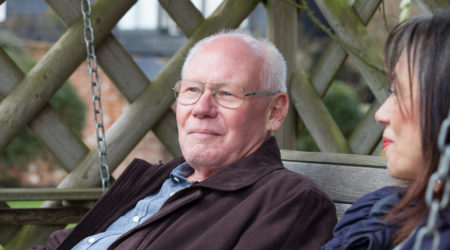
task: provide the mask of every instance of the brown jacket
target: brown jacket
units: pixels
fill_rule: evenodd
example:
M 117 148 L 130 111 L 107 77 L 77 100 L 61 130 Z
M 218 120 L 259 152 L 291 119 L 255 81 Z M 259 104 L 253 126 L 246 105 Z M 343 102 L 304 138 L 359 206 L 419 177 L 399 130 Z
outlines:
M 317 249 L 331 237 L 331 233 L 336 221 L 335 209 L 332 201 L 310 179 L 285 169 L 282 164 L 276 140 L 272 137 L 254 153 L 228 166 L 202 182 L 198 182 L 170 197 L 156 214 L 134 229 L 125 234 L 109 247 L 112 249 L 155 249 L 159 250 L 192 249 L 198 250 L 235 249 L 249 250 L 256 249 Z M 38 247 L 34 249 L 69 249 L 86 237 L 104 231 L 110 224 L 136 205 L 138 201 L 158 189 L 176 166 L 183 162 L 183 158 L 177 158 L 163 165 L 152 165 L 142 160 L 134 160 L 106 194 L 99 200 L 74 229 L 58 231 L 50 236 L 47 247 Z

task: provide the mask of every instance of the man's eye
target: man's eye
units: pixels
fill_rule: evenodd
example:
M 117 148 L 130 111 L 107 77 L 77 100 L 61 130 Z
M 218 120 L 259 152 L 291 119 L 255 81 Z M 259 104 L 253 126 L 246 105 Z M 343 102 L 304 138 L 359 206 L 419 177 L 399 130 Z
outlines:
M 230 97 L 234 96 L 234 94 L 230 92 L 225 91 L 221 91 L 215 94 L 225 97 Z
M 192 87 L 188 87 L 190 88 L 186 88 L 184 92 L 191 92 L 195 93 L 196 92 L 200 92 L 200 89 L 198 88 Z

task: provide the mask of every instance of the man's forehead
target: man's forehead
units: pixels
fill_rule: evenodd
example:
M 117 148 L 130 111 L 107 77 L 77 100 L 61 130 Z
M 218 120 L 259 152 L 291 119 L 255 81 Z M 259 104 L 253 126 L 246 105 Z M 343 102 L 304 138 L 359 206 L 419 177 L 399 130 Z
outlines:
M 257 40 L 250 38 L 246 39 L 243 37 L 232 35 L 224 35 L 219 37 L 218 37 L 211 40 L 202 45 L 199 49 L 199 53 L 201 50 L 210 52 L 213 51 L 221 51 L 230 53 L 229 56 L 233 56 L 237 55 L 244 56 L 249 56 L 258 57 L 263 55 L 261 46 Z
M 192 56 L 187 66 L 183 76 L 185 79 L 189 78 L 193 75 L 196 76 L 200 74 L 204 76 L 205 74 L 218 76 L 222 76 L 226 78 L 252 78 L 259 73 L 260 66 L 263 59 L 262 54 L 260 53 L 246 42 L 239 38 L 226 36 L 228 37 L 220 37 L 210 41 L 198 48 Z M 214 81 L 224 81 L 230 79 L 214 79 Z M 206 81 L 209 79 L 191 79 L 196 80 Z M 238 83 L 243 84 L 243 82 Z
M 257 88 L 257 84 L 256 79 L 258 72 L 254 65 L 242 64 L 242 62 L 238 62 L 234 64 L 230 61 L 225 62 L 227 63 L 220 63 L 225 61 L 223 60 L 217 60 L 210 63 L 207 61 L 201 60 L 201 58 L 198 58 L 199 60 L 194 61 L 187 69 L 183 78 L 186 79 L 200 81 L 206 83 L 230 82 L 239 84 L 247 90 Z

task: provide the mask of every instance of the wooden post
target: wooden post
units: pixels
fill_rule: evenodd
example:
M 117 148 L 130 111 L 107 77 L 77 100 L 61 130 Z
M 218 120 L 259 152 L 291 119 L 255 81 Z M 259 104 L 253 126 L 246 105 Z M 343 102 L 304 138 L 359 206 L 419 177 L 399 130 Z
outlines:
M 287 64 L 287 74 L 286 83 L 289 94 L 290 91 L 290 81 L 296 68 L 295 58 L 297 47 L 297 22 L 298 12 L 296 8 L 282 1 L 276 0 L 268 0 L 266 5 L 267 13 L 267 37 L 278 48 L 285 59 Z M 294 149 L 296 140 L 296 125 L 297 121 L 295 111 L 291 105 L 287 116 L 280 130 L 274 133 L 281 149 Z

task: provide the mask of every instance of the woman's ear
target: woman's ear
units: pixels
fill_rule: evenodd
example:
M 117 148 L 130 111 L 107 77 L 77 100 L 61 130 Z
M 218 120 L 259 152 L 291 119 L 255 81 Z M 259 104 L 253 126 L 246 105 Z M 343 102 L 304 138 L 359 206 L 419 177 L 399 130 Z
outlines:
M 282 92 L 277 94 L 276 95 L 273 99 L 272 99 L 270 104 L 269 104 L 267 128 L 266 127 L 267 131 L 272 132 L 277 131 L 281 126 L 285 117 L 286 117 L 289 107 L 289 98 L 287 94 L 287 93 Z

